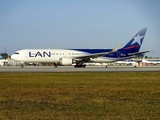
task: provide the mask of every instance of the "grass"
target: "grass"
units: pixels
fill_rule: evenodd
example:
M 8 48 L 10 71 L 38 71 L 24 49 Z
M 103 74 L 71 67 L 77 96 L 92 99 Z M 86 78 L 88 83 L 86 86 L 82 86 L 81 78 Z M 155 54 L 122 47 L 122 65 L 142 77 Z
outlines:
M 87 120 L 85 119 L 100 120 L 106 119 L 113 120 L 126 120 L 130 119 L 141 120 L 160 120 L 160 72 L 98 72 L 100 73 L 92 72 L 77 72 L 73 73 L 67 72 L 69 73 L 0 73 L 0 119 L 5 120 L 12 119 L 17 120 L 21 119 L 25 120 L 32 119 L 39 119 L 43 120 L 47 119 L 66 120 L 70 119 L 79 120 Z

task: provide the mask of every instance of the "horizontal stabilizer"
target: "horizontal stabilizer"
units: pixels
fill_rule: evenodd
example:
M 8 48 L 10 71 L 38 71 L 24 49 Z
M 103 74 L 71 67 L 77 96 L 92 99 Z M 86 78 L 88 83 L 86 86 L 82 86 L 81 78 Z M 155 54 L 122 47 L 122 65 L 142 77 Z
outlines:
M 129 53 L 128 55 L 138 55 L 143 54 L 151 51 L 144 51 L 142 52 Z

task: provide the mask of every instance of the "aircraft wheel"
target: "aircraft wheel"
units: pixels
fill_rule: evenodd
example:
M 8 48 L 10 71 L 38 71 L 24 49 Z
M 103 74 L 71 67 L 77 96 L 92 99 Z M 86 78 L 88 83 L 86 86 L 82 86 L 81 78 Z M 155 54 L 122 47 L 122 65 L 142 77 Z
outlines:
M 86 65 L 81 66 L 84 68 L 86 68 Z
M 54 67 L 57 68 L 57 64 L 55 63 L 54 62 Z
M 25 65 L 21 64 L 21 68 L 24 68 L 24 66 Z

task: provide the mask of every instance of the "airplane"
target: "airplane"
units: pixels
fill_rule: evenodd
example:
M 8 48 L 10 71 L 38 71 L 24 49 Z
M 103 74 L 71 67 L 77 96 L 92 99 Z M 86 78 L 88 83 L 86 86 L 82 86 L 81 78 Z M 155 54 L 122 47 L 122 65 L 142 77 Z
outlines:
M 147 60 L 143 58 L 142 61 L 143 62 L 147 64 L 148 65 L 155 65 L 160 64 L 160 61 L 158 60 Z
M 134 60 L 132 60 L 128 59 L 130 60 L 117 61 L 116 64 L 123 65 L 133 65 L 137 62 Z
M 11 57 L 13 59 L 21 62 L 21 66 L 23 69 L 25 61 L 26 62 L 31 63 L 54 63 L 54 65 L 56 68 L 58 64 L 65 66 L 75 64 L 74 66 L 75 68 L 80 67 L 86 68 L 84 67 L 86 67 L 85 63 L 92 63 L 90 62 L 97 63 L 108 63 L 133 58 L 144 55 L 144 53 L 150 52 L 151 51 L 147 51 L 139 52 L 140 49 L 147 30 L 147 28 L 143 28 L 123 47 L 119 49 L 120 44 L 119 44 L 113 49 L 25 49 L 16 51 Z

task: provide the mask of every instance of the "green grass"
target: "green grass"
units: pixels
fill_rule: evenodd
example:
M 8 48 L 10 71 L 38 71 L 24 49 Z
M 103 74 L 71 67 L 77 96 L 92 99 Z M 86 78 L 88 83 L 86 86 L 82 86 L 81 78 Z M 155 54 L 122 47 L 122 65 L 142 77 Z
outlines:
M 79 120 L 84 120 L 88 119 L 95 120 L 101 120 L 105 119 L 114 120 L 126 120 L 130 119 L 141 120 L 160 120 L 160 72 L 98 72 L 100 73 L 92 72 L 77 72 L 73 73 L 67 72 L 69 73 L 0 73 L 0 119 L 5 120 L 12 119 L 17 120 L 21 119 L 25 120 L 32 119 L 39 119 L 43 120 L 48 119 L 72 120 L 70 119 Z

